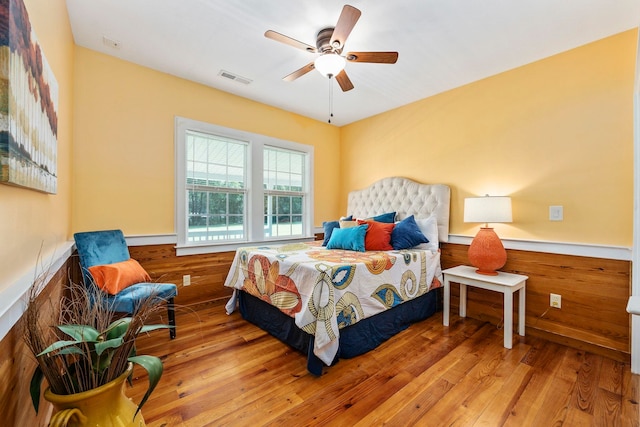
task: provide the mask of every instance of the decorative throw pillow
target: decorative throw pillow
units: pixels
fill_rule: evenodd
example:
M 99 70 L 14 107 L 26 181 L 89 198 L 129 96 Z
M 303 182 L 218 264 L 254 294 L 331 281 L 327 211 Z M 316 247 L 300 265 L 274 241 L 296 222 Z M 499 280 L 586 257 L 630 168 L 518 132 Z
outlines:
M 415 220 L 419 228 L 424 235 L 429 241 L 429 243 L 423 243 L 417 246 L 418 249 L 428 249 L 432 251 L 437 251 L 438 249 L 439 241 L 437 219 L 436 215 L 432 215 L 427 218 L 416 218 Z
M 330 238 L 332 233 L 335 228 L 340 228 L 340 224 L 339 221 L 326 221 L 328 222 L 323 222 L 324 234 L 324 238 L 322 246 L 326 246 Z
M 413 214 L 396 224 L 392 232 L 391 243 L 395 250 L 399 250 L 412 248 L 422 243 L 428 243 L 429 241 L 420 230 L 415 220 Z
M 365 224 L 348 228 L 338 228 L 334 229 L 327 245 L 327 249 L 339 249 L 363 252 L 365 251 L 365 236 L 368 228 L 368 224 Z
M 396 215 L 396 212 L 388 212 L 390 213 L 385 213 L 378 215 L 374 216 L 371 218 L 373 221 L 385 223 L 394 223 Z
M 395 226 L 393 223 L 386 223 L 368 220 L 364 221 L 359 219 L 358 224 L 368 224 L 368 228 L 365 237 L 365 251 L 380 251 L 393 250 L 393 246 L 390 244 L 392 232 Z
M 105 292 L 112 295 L 115 295 L 125 288 L 137 283 L 147 282 L 151 280 L 150 276 L 136 260 L 130 258 L 129 260 L 112 264 L 98 265 L 90 267 L 88 269 L 96 285 Z
M 354 227 L 358 225 L 356 220 L 339 220 L 340 228 L 349 228 Z

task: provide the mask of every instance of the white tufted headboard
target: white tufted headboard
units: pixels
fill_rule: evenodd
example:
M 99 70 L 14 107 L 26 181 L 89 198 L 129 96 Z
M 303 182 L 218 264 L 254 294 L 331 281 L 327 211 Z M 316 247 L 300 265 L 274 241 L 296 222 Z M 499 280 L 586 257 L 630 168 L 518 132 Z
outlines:
M 447 185 L 439 184 L 421 184 L 402 177 L 392 177 L 379 180 L 365 189 L 349 192 L 347 214 L 362 218 L 394 211 L 398 214 L 396 218 L 400 220 L 412 215 L 418 218 L 425 218 L 435 213 L 437 217 L 439 241 L 447 243 L 449 232 L 450 189 Z

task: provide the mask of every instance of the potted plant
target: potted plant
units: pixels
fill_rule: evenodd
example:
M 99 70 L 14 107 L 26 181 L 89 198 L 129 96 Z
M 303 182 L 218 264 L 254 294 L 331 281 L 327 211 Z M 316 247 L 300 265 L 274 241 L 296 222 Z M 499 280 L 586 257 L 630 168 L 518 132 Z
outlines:
M 23 339 L 38 363 L 31 380 L 30 391 L 34 409 L 38 411 L 42 382 L 45 378 L 49 386 L 43 395 L 58 409 L 50 425 L 64 425 L 71 420 L 87 425 L 110 425 L 108 420 L 118 416 L 122 417 L 122 425 L 144 425 L 140 410 L 158 383 L 163 371 L 162 361 L 158 357 L 147 355 L 136 355 L 135 348 L 136 339 L 139 334 L 162 328 L 168 328 L 168 325 L 145 325 L 146 320 L 156 311 L 162 301 L 153 297 L 142 302 L 130 317 L 114 318 L 115 313 L 102 303 L 100 291 L 71 282 L 63 292 L 58 311 L 49 299 L 37 298 L 44 283 L 37 279 L 30 292 L 24 316 Z M 124 380 L 132 373 L 133 363 L 143 367 L 148 373 L 149 383 L 146 393 L 137 406 L 123 395 Z M 88 400 L 77 401 L 77 397 Z M 107 412 L 103 416 L 97 412 Z M 119 411 L 122 415 L 113 415 Z

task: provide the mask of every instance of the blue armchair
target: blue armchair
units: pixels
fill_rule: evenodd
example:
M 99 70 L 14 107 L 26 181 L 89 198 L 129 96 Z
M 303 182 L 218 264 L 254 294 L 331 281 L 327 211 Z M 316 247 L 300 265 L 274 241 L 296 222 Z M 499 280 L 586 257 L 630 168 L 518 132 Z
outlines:
M 111 264 L 129 260 L 130 255 L 122 230 L 104 230 L 106 231 L 83 232 L 75 233 L 74 238 L 79 256 L 80 265 L 85 286 L 92 292 L 102 292 L 93 285 L 94 281 L 88 267 Z M 177 294 L 177 285 L 171 284 L 145 282 L 134 284 L 123 289 L 115 295 L 103 293 L 100 300 L 115 312 L 132 314 L 141 301 L 152 296 L 167 302 L 168 312 L 168 318 L 170 338 L 174 339 L 176 335 L 175 324 L 174 298 Z

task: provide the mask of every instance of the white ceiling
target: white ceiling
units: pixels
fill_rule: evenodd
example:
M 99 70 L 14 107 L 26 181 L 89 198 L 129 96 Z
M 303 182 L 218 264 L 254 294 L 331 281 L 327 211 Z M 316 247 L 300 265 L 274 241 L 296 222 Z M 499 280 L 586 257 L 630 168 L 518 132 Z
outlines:
M 348 63 L 345 70 L 356 88 L 344 94 L 336 83 L 333 88 L 333 125 L 344 125 L 638 26 L 640 22 L 640 0 L 350 0 L 349 4 L 361 10 L 362 14 L 347 41 L 345 51 L 399 51 L 397 64 Z M 282 81 L 283 77 L 312 61 L 317 55 L 265 38 L 264 31 L 273 30 L 314 46 L 317 32 L 322 28 L 335 25 L 345 2 L 336 0 L 66 0 L 75 44 L 103 53 L 321 121 L 329 119 L 329 80 L 314 70 L 292 82 Z M 246 85 L 218 76 L 221 69 L 253 81 Z M 119 42 L 118 49 L 105 45 L 104 37 Z

